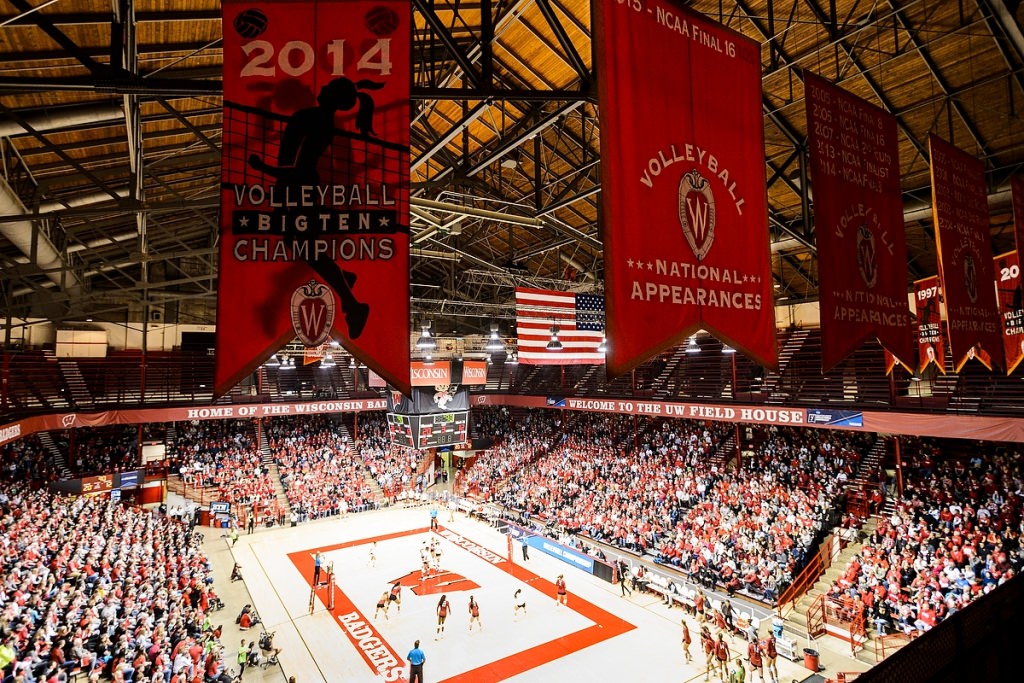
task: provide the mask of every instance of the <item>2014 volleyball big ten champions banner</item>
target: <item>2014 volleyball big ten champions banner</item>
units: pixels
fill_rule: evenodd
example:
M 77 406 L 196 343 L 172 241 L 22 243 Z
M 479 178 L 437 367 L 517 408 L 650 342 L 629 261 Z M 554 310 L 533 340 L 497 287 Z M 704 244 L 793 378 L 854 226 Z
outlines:
M 912 359 L 914 345 L 906 289 L 907 268 L 896 121 L 894 116 L 805 71 L 805 100 L 812 175 L 821 300 L 822 370 L 825 374 L 869 337 L 874 336 L 899 358 Z
M 595 6 L 602 162 L 602 195 L 609 352 L 607 356 L 608 376 L 618 376 L 703 328 L 765 366 L 776 366 L 777 357 L 768 238 L 759 45 L 669 0 L 600 0 Z
M 1024 285 L 1022 285 L 1018 250 L 1002 254 L 994 258 L 996 290 L 1002 327 L 1003 343 L 1006 361 L 1006 370 L 1008 375 L 1014 371 L 1024 358 Z
M 979 350 L 984 349 L 996 365 L 1005 368 L 1001 327 L 994 292 L 989 285 L 993 280 L 989 217 L 983 163 L 934 135 L 929 135 L 929 146 L 931 162 L 933 213 L 939 262 L 939 270 L 947 316 L 948 338 L 955 368 L 958 372 L 967 360 L 980 356 Z
M 914 283 L 914 297 L 917 321 L 918 339 L 918 373 L 923 372 L 930 363 L 934 363 L 939 371 L 945 375 L 945 343 L 943 338 L 941 309 L 942 297 L 938 275 L 919 280 Z
M 409 391 L 409 263 L 408 206 L 411 9 L 408 0 L 297 0 L 292 2 L 223 0 L 224 101 L 222 159 L 222 197 L 215 395 L 223 394 L 293 337 L 313 348 L 333 338 L 394 386 Z

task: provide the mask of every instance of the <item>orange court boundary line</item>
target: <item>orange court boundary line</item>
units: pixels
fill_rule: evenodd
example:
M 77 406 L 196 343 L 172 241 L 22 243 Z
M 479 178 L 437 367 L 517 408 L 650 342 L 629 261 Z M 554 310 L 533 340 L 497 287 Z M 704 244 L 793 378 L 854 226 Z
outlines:
M 438 683 L 496 683 L 551 662 L 634 629 L 635 625 L 569 592 L 568 608 L 592 621 L 593 625 L 496 660 L 483 666 L 444 679 Z M 430 532 L 429 526 L 313 548 L 287 554 L 305 581 L 316 591 L 316 595 L 326 605 L 329 586 L 312 587 L 313 555 L 361 545 Z M 506 558 L 499 563 L 488 563 L 555 600 L 556 588 L 554 584 Z M 353 604 L 340 585 L 336 587 L 342 601 Z M 344 629 L 336 617 L 333 622 L 344 634 Z M 472 554 L 466 547 L 453 543 L 463 551 Z M 391 644 L 386 644 L 392 651 L 397 652 Z M 364 657 L 373 672 L 377 672 Z M 446 530 L 442 525 L 438 531 Z

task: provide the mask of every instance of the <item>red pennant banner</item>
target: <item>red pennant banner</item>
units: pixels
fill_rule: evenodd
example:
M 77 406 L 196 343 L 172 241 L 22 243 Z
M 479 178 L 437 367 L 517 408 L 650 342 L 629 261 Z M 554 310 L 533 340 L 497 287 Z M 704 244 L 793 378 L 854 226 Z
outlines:
M 938 275 L 915 281 L 914 286 L 918 336 L 918 372 L 922 373 L 930 363 L 934 363 L 940 372 L 945 374 L 944 358 L 945 351 L 942 330 L 941 305 L 942 300 Z
M 814 208 L 820 284 L 823 374 L 827 372 L 872 335 L 899 357 L 912 358 L 913 348 L 911 317 L 906 295 L 906 253 L 896 123 L 894 116 L 805 71 L 805 96 L 814 198 Z
M 1005 366 L 998 310 L 994 295 L 988 284 L 993 281 L 989 215 L 983 163 L 934 135 L 929 135 L 931 164 L 933 215 L 940 268 L 940 275 L 947 313 L 948 336 L 955 369 L 959 370 L 970 357 L 968 353 L 972 348 L 976 357 L 979 348 L 986 350 L 997 365 Z
M 995 267 L 996 289 L 1002 326 L 1003 342 L 1007 374 L 1011 374 L 1024 358 L 1024 288 L 1022 284 L 1018 250 L 1000 255 L 995 258 Z
M 288 3 L 223 0 L 223 88 L 222 195 L 215 395 L 222 395 L 293 337 L 309 348 L 334 339 L 395 386 L 409 391 L 408 197 L 411 10 L 407 0 L 296 0 Z
M 1014 223 L 1015 247 L 1019 254 L 1024 248 L 1024 178 L 1014 175 L 1011 179 L 1011 192 Z
M 887 376 L 891 374 L 897 365 L 902 366 L 908 373 L 913 374 L 914 371 L 912 367 L 898 358 L 887 349 L 883 347 L 885 366 L 885 373 Z
M 777 357 L 767 223 L 759 45 L 669 0 L 602 0 L 595 4 L 596 67 L 601 75 L 600 90 L 603 208 L 609 377 L 621 375 L 702 327 L 765 366 L 775 366 Z

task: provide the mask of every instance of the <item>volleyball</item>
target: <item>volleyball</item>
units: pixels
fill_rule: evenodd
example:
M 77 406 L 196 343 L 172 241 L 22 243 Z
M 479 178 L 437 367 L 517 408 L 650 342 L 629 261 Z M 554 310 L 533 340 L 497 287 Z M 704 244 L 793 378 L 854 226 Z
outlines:
M 376 6 L 367 12 L 364 18 L 366 28 L 371 31 L 374 35 L 381 36 L 389 35 L 395 31 L 399 23 L 398 15 L 391 8 L 384 6 Z
M 268 21 L 267 17 L 260 9 L 254 8 L 250 8 L 239 13 L 234 20 L 233 25 L 237 33 L 244 38 L 255 38 L 262 34 L 266 29 L 268 25 Z

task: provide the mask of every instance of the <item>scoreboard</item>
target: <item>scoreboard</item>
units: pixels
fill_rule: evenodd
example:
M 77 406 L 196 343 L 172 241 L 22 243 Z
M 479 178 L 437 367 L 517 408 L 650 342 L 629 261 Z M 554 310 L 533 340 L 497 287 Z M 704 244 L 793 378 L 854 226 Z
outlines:
M 403 415 L 392 413 L 387 413 L 390 437 L 393 444 L 414 448 L 426 449 L 449 445 L 464 443 L 468 441 L 468 423 L 469 411 L 455 411 L 455 412 L 418 415 Z

